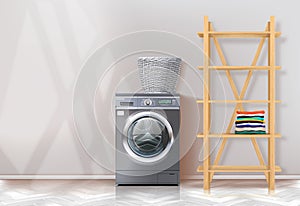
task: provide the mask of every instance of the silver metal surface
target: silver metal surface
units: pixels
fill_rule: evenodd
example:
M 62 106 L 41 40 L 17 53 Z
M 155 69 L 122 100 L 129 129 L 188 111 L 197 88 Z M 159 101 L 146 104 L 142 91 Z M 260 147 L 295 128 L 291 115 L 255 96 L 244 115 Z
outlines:
M 149 96 L 151 95 L 147 96 L 146 95 L 144 96 L 137 96 L 131 95 L 128 95 L 124 96 L 116 96 L 115 99 L 118 100 L 122 100 L 130 98 L 131 99 L 144 99 L 151 98 L 155 99 L 170 98 L 176 99 L 179 102 L 180 101 L 180 97 L 178 96 L 166 96 L 168 95 L 164 96 Z
M 179 107 L 150 107 L 144 106 L 138 107 L 123 106 L 119 107 L 116 107 L 116 109 L 122 109 L 127 110 L 132 109 L 130 110 L 145 109 L 157 110 L 159 109 L 164 110 L 168 109 L 169 110 L 179 110 Z

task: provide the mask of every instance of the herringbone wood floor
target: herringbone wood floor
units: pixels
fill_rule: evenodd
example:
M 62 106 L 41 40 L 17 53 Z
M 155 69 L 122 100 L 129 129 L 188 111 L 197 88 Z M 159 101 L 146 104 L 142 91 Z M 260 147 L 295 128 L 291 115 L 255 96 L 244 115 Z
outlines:
M 283 205 L 296 206 L 300 205 L 300 180 L 277 180 L 276 185 L 277 187 L 275 195 L 268 195 L 266 182 L 263 180 L 213 180 L 211 194 L 206 196 L 202 191 L 202 180 L 189 180 L 183 181 L 179 187 L 169 186 L 129 186 L 115 187 L 113 180 L 0 180 L 0 205 L 11 206 L 87 206 L 110 205 L 153 205 L 157 206 L 162 205 L 220 205 L 224 206 L 235 205 L 258 205 L 270 206 Z

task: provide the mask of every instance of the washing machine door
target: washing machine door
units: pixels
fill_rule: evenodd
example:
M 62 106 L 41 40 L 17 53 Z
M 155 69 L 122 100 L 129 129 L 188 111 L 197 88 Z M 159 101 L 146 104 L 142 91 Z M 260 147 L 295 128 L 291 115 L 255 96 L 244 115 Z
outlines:
M 134 114 L 127 119 L 124 129 L 123 142 L 124 147 L 127 153 L 133 158 L 141 162 L 147 163 L 156 162 L 162 159 L 167 155 L 171 148 L 174 141 L 173 131 L 171 126 L 165 117 L 155 112 L 145 112 L 147 111 Z

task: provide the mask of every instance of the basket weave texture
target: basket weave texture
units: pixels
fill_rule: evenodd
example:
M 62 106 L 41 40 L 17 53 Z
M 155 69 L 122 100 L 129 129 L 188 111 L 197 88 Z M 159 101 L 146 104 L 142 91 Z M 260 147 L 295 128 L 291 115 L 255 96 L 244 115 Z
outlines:
M 179 74 L 180 76 L 181 63 L 181 59 L 174 57 L 139 57 L 138 60 L 139 75 L 142 87 L 146 93 L 175 93 L 176 86 L 178 79 Z

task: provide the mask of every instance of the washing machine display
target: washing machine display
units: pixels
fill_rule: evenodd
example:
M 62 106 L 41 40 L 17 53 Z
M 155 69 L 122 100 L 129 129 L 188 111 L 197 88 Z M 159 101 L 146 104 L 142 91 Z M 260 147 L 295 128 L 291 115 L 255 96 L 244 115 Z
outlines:
M 153 112 L 140 112 L 129 117 L 126 124 L 124 128 L 123 144 L 128 154 L 133 158 L 139 161 L 145 162 L 154 162 L 159 160 L 163 158 L 167 154 L 170 149 L 172 145 L 174 140 L 172 128 L 167 120 L 161 115 L 157 113 Z

